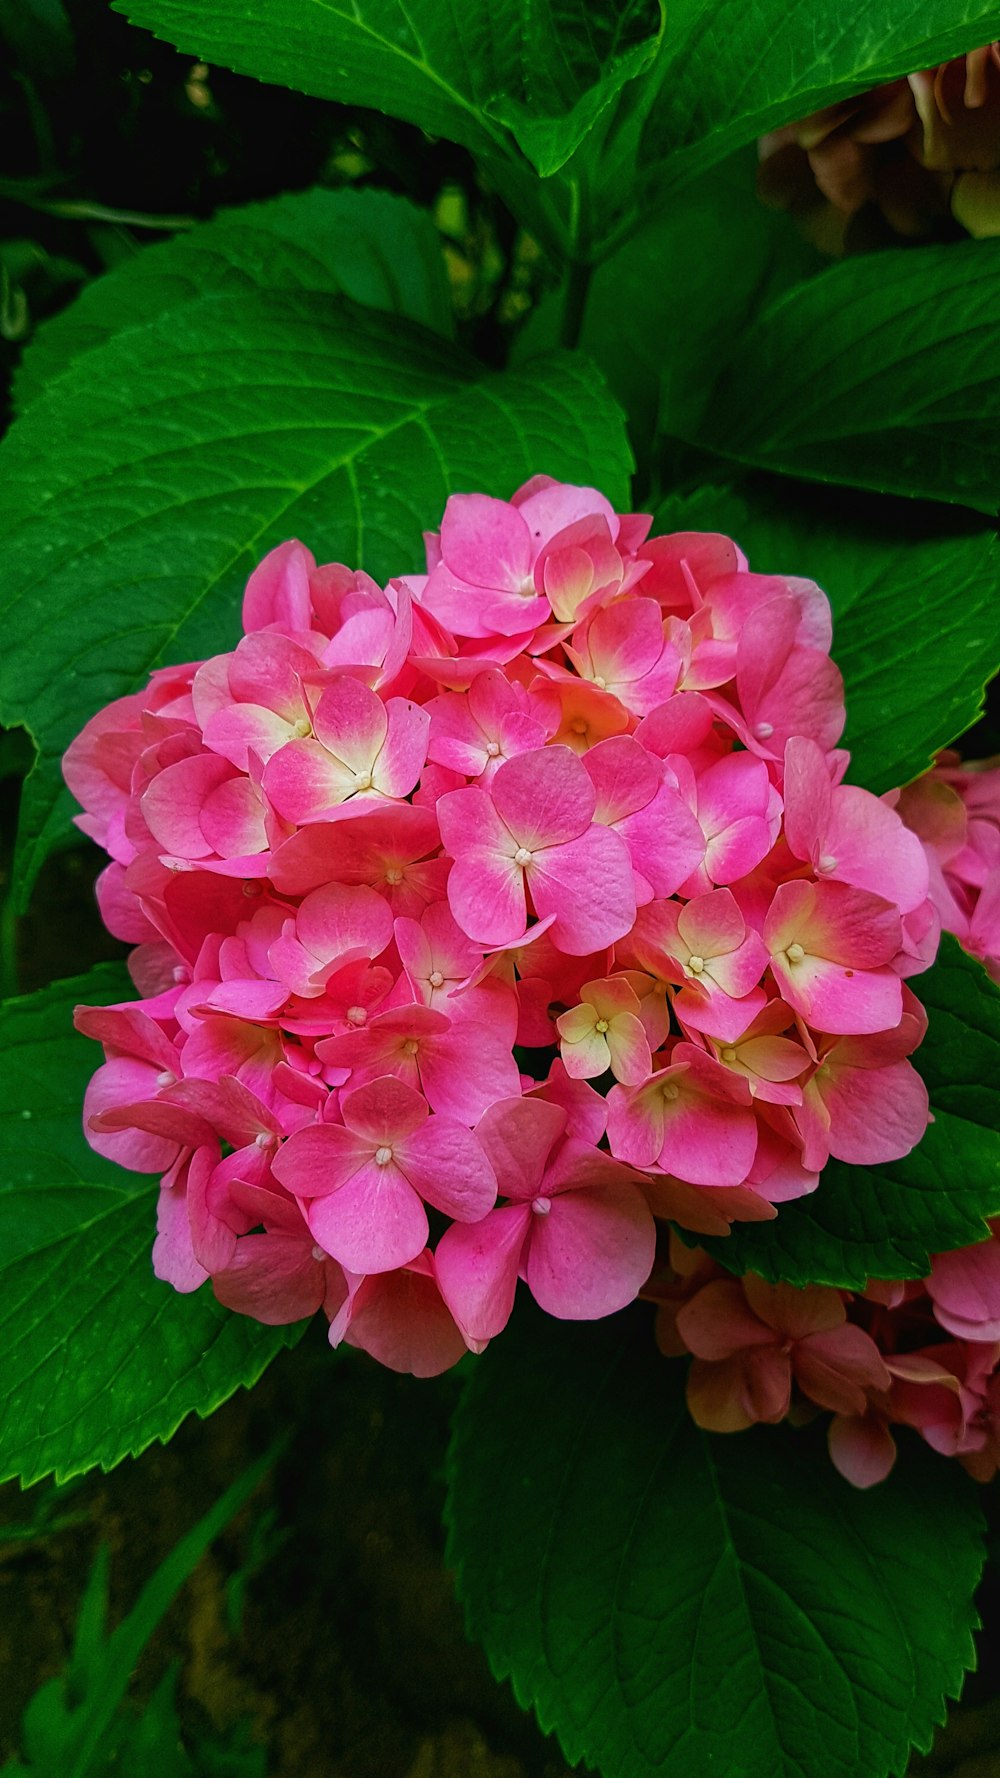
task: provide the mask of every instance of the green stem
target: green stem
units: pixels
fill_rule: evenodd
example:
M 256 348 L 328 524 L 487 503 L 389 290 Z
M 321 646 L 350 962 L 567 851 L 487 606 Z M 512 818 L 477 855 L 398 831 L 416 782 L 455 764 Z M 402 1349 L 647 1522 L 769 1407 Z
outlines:
M 589 264 L 576 263 L 570 266 L 560 333 L 560 345 L 572 349 L 578 346 L 582 329 L 592 270 Z

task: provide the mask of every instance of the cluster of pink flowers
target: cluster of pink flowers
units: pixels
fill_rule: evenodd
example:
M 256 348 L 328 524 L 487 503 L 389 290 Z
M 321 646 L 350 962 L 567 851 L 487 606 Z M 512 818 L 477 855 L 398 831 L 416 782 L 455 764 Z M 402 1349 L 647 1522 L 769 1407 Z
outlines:
M 827 1159 L 875 1163 L 904 1156 L 927 1127 L 927 1094 L 910 1061 L 924 1018 L 904 979 L 932 961 L 939 932 L 923 845 L 887 801 L 845 784 L 844 707 L 826 596 L 809 580 L 753 574 L 734 543 L 713 533 L 650 537 L 647 517 L 617 514 L 600 493 L 539 476 L 506 500 L 455 494 L 427 545 L 427 571 L 378 586 L 364 573 L 317 563 L 297 541 L 275 548 L 249 579 L 239 646 L 205 662 L 155 671 L 147 688 L 102 710 L 68 749 L 64 775 L 86 812 L 79 824 L 111 854 L 98 894 L 109 930 L 135 946 L 130 968 L 141 999 L 76 1015 L 107 1054 L 88 1091 L 84 1122 L 92 1146 L 127 1167 L 162 1175 L 154 1269 L 181 1291 L 210 1282 L 223 1305 L 274 1324 L 326 1311 L 332 1340 L 358 1344 L 392 1367 L 430 1375 L 502 1332 L 521 1279 L 543 1309 L 561 1318 L 603 1317 L 637 1297 L 654 1267 L 657 1217 L 709 1235 L 815 1189 Z
M 992 1238 L 968 1248 L 935 1256 L 929 1278 L 921 1282 L 870 1282 L 865 1292 L 767 1283 L 752 1272 L 740 1280 L 728 1274 L 700 1249 L 688 1249 L 672 1234 L 669 1261 L 660 1264 L 645 1293 L 658 1300 L 657 1339 L 665 1354 L 693 1353 L 687 1384 L 687 1400 L 694 1420 L 708 1430 L 730 1433 L 760 1422 L 809 1420 L 820 1409 L 829 1411 L 828 1444 L 834 1464 L 856 1486 L 867 1487 L 888 1475 L 897 1455 L 891 1425 L 911 1426 L 939 1453 L 957 1457 L 977 1480 L 990 1481 L 1000 1468 L 1000 1219 L 991 1225 Z
M 955 752 L 941 752 L 934 768 L 904 788 L 894 802 L 903 819 L 925 844 L 930 872 L 930 892 L 943 928 L 951 932 L 965 949 L 982 961 L 993 979 L 1000 983 L 1000 758 L 963 763 Z

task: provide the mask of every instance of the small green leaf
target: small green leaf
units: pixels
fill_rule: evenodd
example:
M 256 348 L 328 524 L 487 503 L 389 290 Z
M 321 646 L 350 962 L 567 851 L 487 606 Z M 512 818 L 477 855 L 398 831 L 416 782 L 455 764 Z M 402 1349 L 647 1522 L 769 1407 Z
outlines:
M 252 7 L 230 0 L 206 8 L 195 0 L 115 0 L 115 9 L 198 58 L 323 97 L 376 108 L 464 144 L 480 154 L 525 155 L 543 177 L 565 164 L 607 103 L 654 57 L 662 21 L 658 0 L 541 0 L 527 7 L 518 0 L 468 0 L 460 7 L 445 7 L 432 0 L 257 0 Z
M 278 1351 L 299 1339 L 303 1327 L 269 1328 L 220 1308 L 207 1287 L 187 1297 L 154 1279 L 149 1258 L 155 1229 L 156 1182 L 126 1173 L 92 1153 L 82 1136 L 81 1107 L 86 1082 L 101 1059 L 100 1047 L 72 1032 L 72 1008 L 77 1002 L 106 1003 L 131 995 L 131 987 L 119 969 L 106 966 L 0 1007 L 0 1040 L 6 1089 L 0 1125 L 0 1343 L 4 1352 L 4 1385 L 0 1403 L 0 1481 L 16 1476 L 26 1485 L 52 1472 L 61 1480 L 98 1465 L 106 1469 L 158 1439 L 166 1441 L 192 1410 L 206 1416 L 240 1386 L 254 1383 Z
M 893 250 L 850 258 L 797 287 L 769 307 L 742 337 L 713 396 L 710 422 L 702 427 L 701 440 L 728 457 L 767 468 L 879 491 L 963 503 L 993 516 L 1000 504 L 1000 379 L 996 367 L 1000 328 L 1000 241 L 965 241 L 938 247 Z
M 322 559 L 347 561 L 382 579 L 422 566 L 421 532 L 438 519 L 448 494 L 459 487 L 506 495 L 535 472 L 599 485 L 613 501 L 626 500 L 630 459 L 621 416 L 591 365 L 577 356 L 555 356 L 516 376 L 480 377 L 479 366 L 424 330 L 354 311 L 315 291 L 272 295 L 251 291 L 200 297 L 85 352 L 31 405 L 0 446 L 0 599 L 5 645 L 0 662 L 0 721 L 29 727 L 40 753 L 21 805 L 21 893 L 64 826 L 71 804 L 59 782 L 59 758 L 73 735 L 103 703 L 138 686 L 156 663 L 203 657 L 236 645 L 241 589 L 255 562 L 276 543 L 297 533 Z
M 982 710 L 985 685 L 1000 666 L 1000 556 L 995 535 L 970 517 L 902 503 L 851 501 L 829 490 L 804 490 L 797 484 L 774 480 L 762 486 L 753 480 L 741 489 L 708 487 L 689 497 L 669 499 L 656 515 L 657 530 L 707 529 L 728 532 L 745 548 L 753 571 L 811 577 L 828 593 L 834 612 L 833 656 L 844 677 L 847 715 L 844 743 L 853 755 L 848 778 L 878 793 L 906 782 L 930 766 L 934 754 L 975 723 Z
M 911 984 L 929 1014 L 928 1034 L 912 1059 L 927 1084 L 934 1120 L 918 1147 L 905 1159 L 868 1168 L 830 1161 L 810 1197 L 782 1205 L 773 1223 L 733 1226 L 731 1237 L 702 1242 L 720 1263 L 739 1273 L 749 1270 L 797 1284 L 812 1282 L 859 1288 L 870 1278 L 894 1279 L 926 1277 L 930 1255 L 986 1239 L 985 1219 L 1000 1213 L 1000 992 L 979 965 L 945 934 L 937 964 Z
M 820 1426 L 763 1428 L 727 1437 L 699 1432 L 685 1410 L 683 1364 L 657 1354 L 648 1313 L 641 1307 L 598 1324 L 554 1323 L 533 1310 L 519 1316 L 476 1365 L 458 1412 L 450 1455 L 449 1550 L 471 1634 L 483 1642 L 496 1676 L 511 1678 L 518 1701 L 534 1706 L 543 1729 L 556 1731 L 568 1761 L 584 1760 L 605 1778 L 882 1778 L 902 1772 L 910 1745 L 925 1748 L 973 1658 L 974 1592 L 984 1560 L 977 1489 L 956 1465 L 908 1441 L 889 1480 L 867 1492 L 856 1491 L 832 1469 Z
M 363 306 L 413 320 L 448 338 L 453 334 L 453 316 L 440 239 L 429 215 L 401 198 L 372 189 L 331 191 L 320 188 L 221 212 L 212 221 L 142 251 L 87 286 L 69 309 L 40 327 L 26 349 L 14 385 L 19 407 L 24 408 L 81 353 L 201 296 L 217 293 L 246 296 L 256 292 L 307 291 L 346 296 Z

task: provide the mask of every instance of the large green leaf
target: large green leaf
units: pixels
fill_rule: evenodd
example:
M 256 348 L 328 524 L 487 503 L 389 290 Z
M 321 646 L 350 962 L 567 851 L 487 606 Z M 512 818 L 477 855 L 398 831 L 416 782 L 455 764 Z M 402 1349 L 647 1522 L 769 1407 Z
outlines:
M 149 1256 L 155 1227 L 156 1185 L 148 1178 L 126 1173 L 92 1153 L 82 1136 L 81 1107 L 86 1081 L 102 1057 L 98 1046 L 72 1032 L 71 1013 L 76 1002 L 106 1003 L 131 994 L 130 984 L 117 967 L 103 966 L 85 975 L 0 1007 L 0 1042 L 6 1091 L 0 1122 L 0 1345 L 4 1354 L 0 1417 L 0 1481 L 18 1475 L 26 1485 L 51 1472 L 61 1480 L 98 1465 L 108 1468 L 158 1439 L 166 1441 L 192 1410 L 206 1416 L 239 1386 L 254 1383 L 276 1353 L 299 1338 L 301 1327 L 271 1329 L 220 1308 L 207 1288 L 184 1297 L 154 1279 Z
M 41 756 L 22 805 L 21 872 L 25 883 L 65 824 L 70 802 L 59 790 L 58 759 L 74 732 L 104 702 L 136 687 L 157 662 L 200 657 L 236 645 L 241 587 L 256 560 L 277 541 L 298 533 L 322 559 L 341 559 L 383 578 L 421 565 L 421 532 L 436 522 L 449 491 L 465 487 L 505 495 L 535 471 L 600 485 L 614 501 L 626 501 L 629 458 L 622 418 L 593 368 L 580 358 L 559 355 L 516 377 L 481 377 L 479 367 L 425 331 L 354 311 L 319 293 L 248 293 L 201 297 L 85 352 L 27 410 L 0 447 L 0 598 L 5 644 L 0 664 L 0 721 L 30 729 Z
M 461 6 L 445 6 L 434 0 L 262 0 L 219 0 L 209 8 L 195 0 L 115 0 L 115 10 L 203 59 L 323 97 L 376 108 L 488 154 L 524 154 L 543 176 L 563 166 L 609 101 L 654 57 L 661 21 L 659 0 L 542 0 L 527 6 L 520 0 L 466 0 Z
M 994 533 L 970 517 L 907 504 L 846 499 L 830 490 L 804 490 L 795 483 L 751 482 L 742 489 L 708 487 L 689 497 L 668 500 L 656 515 L 657 530 L 700 529 L 728 531 L 746 550 L 753 570 L 806 576 L 817 581 L 830 597 L 834 614 L 834 657 L 845 678 L 847 717 L 844 742 L 853 755 L 849 778 L 878 793 L 907 781 L 931 765 L 934 752 L 968 729 L 981 714 L 985 684 L 1000 667 L 1000 554 Z
M 25 351 L 15 383 L 19 406 L 25 406 L 76 357 L 115 334 L 149 321 L 197 297 L 218 292 L 237 294 L 306 290 L 346 296 L 367 307 L 409 318 L 449 338 L 453 331 L 453 315 L 440 240 L 430 216 L 403 199 L 374 189 L 314 190 L 220 212 L 212 221 L 143 251 L 87 285 L 67 311 L 42 325 Z
M 902 1771 L 909 1745 L 925 1746 L 973 1658 L 974 1591 L 983 1559 L 976 1488 L 956 1465 L 908 1442 L 890 1479 L 867 1494 L 853 1489 L 831 1467 L 820 1429 L 762 1428 L 727 1438 L 701 1433 L 687 1417 L 682 1363 L 657 1355 L 648 1313 L 639 1308 L 600 1324 L 558 1324 L 532 1313 L 519 1316 L 476 1366 L 459 1409 L 450 1457 L 449 1548 L 471 1633 L 483 1642 L 496 1675 L 510 1677 L 519 1701 L 534 1705 L 543 1728 L 556 1730 L 569 1761 L 585 1760 L 606 1778 L 882 1778 Z
M 851 258 L 800 285 L 771 305 L 742 337 L 713 396 L 709 422 L 702 427 L 702 439 L 723 454 L 764 467 L 875 490 L 963 503 L 993 515 L 1000 505 L 1000 241 L 966 241 L 945 246 L 894 250 Z
M 742 0 L 674 0 L 655 73 L 660 89 L 647 129 L 643 152 L 661 185 L 682 178 L 769 130 L 886 81 L 934 65 L 1000 36 L 1000 9 L 995 0 L 821 0 L 797 0 L 793 6 L 748 7 Z
M 734 1225 L 731 1237 L 703 1242 L 720 1263 L 739 1273 L 752 1269 L 771 1279 L 862 1287 L 869 1278 L 922 1278 L 928 1274 L 930 1255 L 985 1239 L 985 1219 L 1000 1213 L 1000 991 L 977 963 L 946 934 L 937 963 L 912 984 L 929 1015 L 928 1033 L 913 1059 L 928 1088 L 934 1119 L 918 1147 L 904 1160 L 867 1168 L 830 1161 L 814 1194 L 782 1206 L 771 1224 Z

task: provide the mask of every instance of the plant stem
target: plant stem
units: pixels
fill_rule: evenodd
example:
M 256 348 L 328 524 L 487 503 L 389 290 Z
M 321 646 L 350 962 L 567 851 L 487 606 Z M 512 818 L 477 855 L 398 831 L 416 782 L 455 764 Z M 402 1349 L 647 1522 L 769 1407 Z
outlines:
M 572 349 L 578 346 L 583 323 L 592 270 L 590 264 L 574 263 L 570 267 L 560 333 L 560 345 Z

